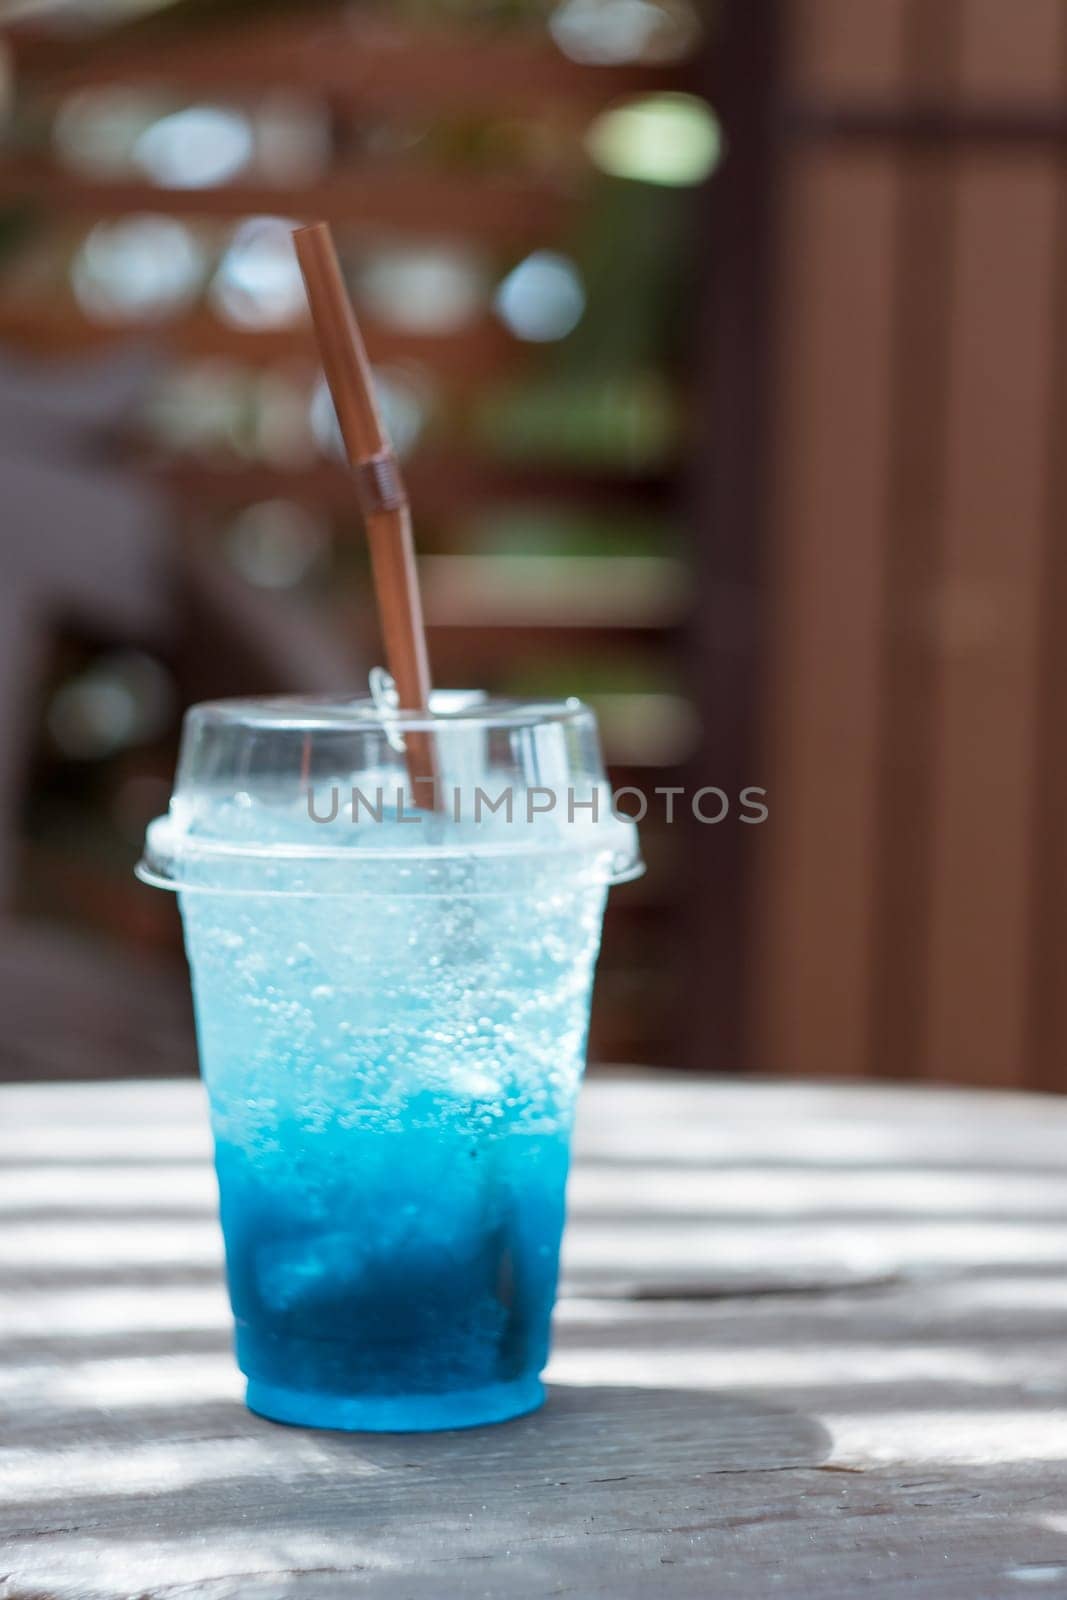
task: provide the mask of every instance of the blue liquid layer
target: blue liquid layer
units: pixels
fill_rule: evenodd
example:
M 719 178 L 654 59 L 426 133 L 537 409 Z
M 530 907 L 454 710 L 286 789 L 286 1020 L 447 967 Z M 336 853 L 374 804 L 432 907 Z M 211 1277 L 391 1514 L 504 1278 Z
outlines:
M 433 1126 L 336 1130 L 313 1136 L 286 1129 L 301 1157 L 271 1166 L 221 1142 L 217 1162 L 239 1365 L 248 1377 L 251 1408 L 281 1420 L 333 1427 L 415 1430 L 497 1421 L 540 1403 L 538 1376 L 546 1361 L 563 1218 L 567 1141 L 471 1128 L 470 1119 L 438 1115 Z
M 504 1420 L 539 1405 L 557 1274 L 573 1111 L 584 1060 L 589 998 L 604 899 L 603 887 L 579 891 L 535 864 L 527 893 L 496 896 L 356 899 L 197 893 L 180 897 L 194 984 L 202 1070 L 210 1096 L 237 1354 L 253 1409 L 278 1420 L 332 1428 L 424 1430 Z

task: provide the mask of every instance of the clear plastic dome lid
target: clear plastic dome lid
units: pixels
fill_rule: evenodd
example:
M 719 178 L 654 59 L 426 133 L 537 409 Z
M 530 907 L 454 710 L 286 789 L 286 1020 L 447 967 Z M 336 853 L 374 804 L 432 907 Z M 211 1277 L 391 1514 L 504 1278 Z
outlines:
M 377 698 L 268 698 L 210 702 L 191 708 L 187 714 L 170 812 L 149 825 L 139 877 L 162 888 L 252 893 L 383 893 L 506 892 L 540 863 L 550 863 L 574 880 L 617 884 L 643 872 L 635 823 L 614 812 L 593 712 L 581 702 L 523 703 L 488 699 L 476 691 L 435 692 L 429 714 L 396 711 Z M 412 783 L 415 750 L 433 775 Z

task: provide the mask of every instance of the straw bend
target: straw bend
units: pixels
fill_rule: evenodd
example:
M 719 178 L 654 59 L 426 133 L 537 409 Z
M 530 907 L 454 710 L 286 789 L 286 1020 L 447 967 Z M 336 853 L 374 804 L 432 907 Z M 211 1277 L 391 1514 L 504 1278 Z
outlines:
M 358 500 L 365 516 L 388 511 L 398 511 L 407 506 L 408 501 L 397 458 L 390 450 L 354 464 L 353 469 Z
M 430 679 L 407 496 L 399 466 L 378 407 L 371 368 L 340 269 L 331 231 L 324 222 L 295 230 L 294 244 L 306 287 L 316 338 L 366 524 L 388 665 L 404 709 L 425 710 L 429 707 Z

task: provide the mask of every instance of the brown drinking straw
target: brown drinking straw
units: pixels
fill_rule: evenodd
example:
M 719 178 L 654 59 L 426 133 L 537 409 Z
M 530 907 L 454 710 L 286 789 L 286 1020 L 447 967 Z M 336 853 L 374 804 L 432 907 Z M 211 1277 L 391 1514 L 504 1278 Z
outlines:
M 428 713 L 431 685 L 408 499 L 401 472 L 381 417 L 363 340 L 344 284 L 330 228 L 324 222 L 294 230 L 293 239 L 306 290 L 325 375 L 331 393 L 367 531 L 376 594 L 388 669 L 395 681 L 400 709 Z M 435 790 L 428 799 L 422 786 L 433 783 L 437 775 L 434 744 L 428 732 L 410 732 L 405 735 L 406 761 L 416 800 L 432 810 Z

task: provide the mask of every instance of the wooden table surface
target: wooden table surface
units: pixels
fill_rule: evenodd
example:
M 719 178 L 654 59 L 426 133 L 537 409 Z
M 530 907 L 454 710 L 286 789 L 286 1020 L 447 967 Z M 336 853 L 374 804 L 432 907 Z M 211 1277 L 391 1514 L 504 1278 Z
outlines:
M 548 1407 L 497 1429 L 427 1436 L 350 1436 L 274 1426 L 245 1412 L 231 1359 L 204 1106 L 196 1083 L 8 1087 L 0 1091 L 0 1596 L 279 1600 L 285 1596 L 514 1597 L 796 1596 L 853 1600 L 860 1594 L 958 1600 L 1067 1594 L 1067 1103 L 1041 1097 L 903 1088 L 707 1083 L 633 1077 L 594 1080 L 584 1095 Z

